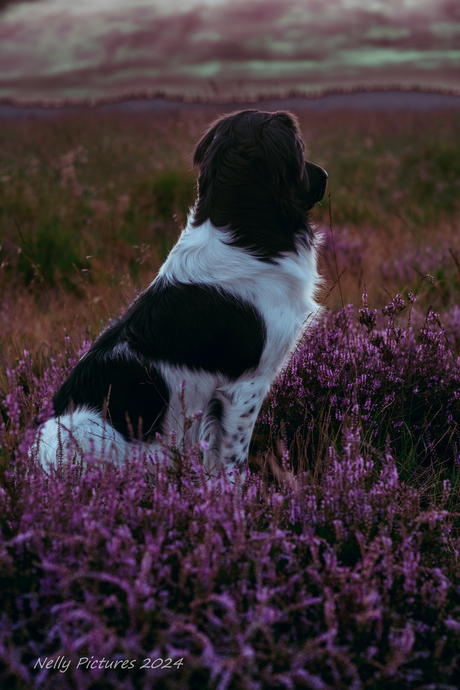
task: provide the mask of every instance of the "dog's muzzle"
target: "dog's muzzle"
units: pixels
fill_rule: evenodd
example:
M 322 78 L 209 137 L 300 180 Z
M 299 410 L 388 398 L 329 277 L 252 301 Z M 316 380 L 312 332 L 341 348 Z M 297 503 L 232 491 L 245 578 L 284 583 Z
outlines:
M 305 167 L 308 180 L 308 186 L 309 198 L 308 209 L 311 209 L 315 204 L 323 199 L 326 191 L 328 174 L 323 168 L 308 161 L 305 161 Z

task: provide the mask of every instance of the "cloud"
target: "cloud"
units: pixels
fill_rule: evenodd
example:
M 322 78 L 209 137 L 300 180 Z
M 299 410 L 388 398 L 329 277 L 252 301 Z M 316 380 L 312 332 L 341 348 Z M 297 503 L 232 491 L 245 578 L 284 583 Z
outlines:
M 190 99 L 210 99 L 254 98 L 261 94 L 284 95 L 293 91 L 307 93 L 342 88 L 399 86 L 459 90 L 460 44 L 460 7 L 455 0 L 383 1 L 333 0 L 253 0 L 199 5 L 135 3 L 126 8 L 119 2 L 97 10 L 98 4 L 80 6 L 79 12 L 64 11 L 56 0 L 27 6 L 35 11 L 9 10 L 0 20 L 0 97 L 28 101 L 54 101 L 115 98 L 134 93 L 159 94 Z

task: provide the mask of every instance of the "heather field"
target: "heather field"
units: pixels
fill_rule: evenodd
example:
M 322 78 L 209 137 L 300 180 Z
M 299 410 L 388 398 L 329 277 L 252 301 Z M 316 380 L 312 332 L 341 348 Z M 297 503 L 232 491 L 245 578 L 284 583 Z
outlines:
M 17 689 L 120 688 L 251 690 L 298 689 L 459 690 L 460 674 L 460 121 L 456 112 L 324 112 L 300 116 L 309 159 L 328 169 L 330 199 L 313 210 L 318 233 L 323 235 L 324 316 L 309 328 L 264 403 L 253 437 L 248 474 L 244 485 L 205 480 L 199 447 L 178 446 L 169 438 L 156 459 L 134 451 L 121 468 L 90 456 L 85 464 L 63 464 L 48 476 L 27 456 L 33 416 L 47 413 L 51 393 L 106 323 L 149 283 L 178 236 L 195 194 L 195 175 L 190 166 L 192 147 L 214 115 L 195 110 L 146 116 L 86 113 L 75 116 L 2 122 L 0 130 L 0 638 L 0 687 Z

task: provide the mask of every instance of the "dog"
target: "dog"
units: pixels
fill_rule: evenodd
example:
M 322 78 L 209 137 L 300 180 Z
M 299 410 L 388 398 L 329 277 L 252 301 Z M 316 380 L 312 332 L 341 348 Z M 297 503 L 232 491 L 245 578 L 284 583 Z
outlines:
M 74 452 L 119 460 L 137 444 L 153 453 L 159 446 L 159 435 L 167 439 L 173 431 L 179 443 L 183 437 L 183 414 L 202 413 L 188 432 L 190 444 L 204 441 L 204 465 L 209 477 L 218 476 L 224 467 L 230 474 L 245 471 L 252 432 L 262 403 L 302 331 L 305 321 L 319 312 L 316 296 L 320 280 L 317 268 L 318 244 L 310 220 L 310 210 L 324 197 L 328 174 L 320 167 L 304 159 L 305 148 L 296 117 L 284 110 L 271 113 L 250 109 L 219 117 L 196 145 L 192 161 L 199 169 L 197 199 L 189 214 L 186 226 L 152 284 L 134 300 L 125 313 L 111 322 L 82 357 L 53 397 L 54 415 L 39 427 L 33 451 L 46 470 Z

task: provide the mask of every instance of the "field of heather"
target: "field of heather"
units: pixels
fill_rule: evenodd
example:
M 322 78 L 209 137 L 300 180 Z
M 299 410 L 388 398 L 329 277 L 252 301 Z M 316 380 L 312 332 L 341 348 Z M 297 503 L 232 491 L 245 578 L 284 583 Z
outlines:
M 252 441 L 248 476 L 243 486 L 205 479 L 199 448 L 176 447 L 172 438 L 155 459 L 134 451 L 123 467 L 108 466 L 91 457 L 85 465 L 64 464 L 47 476 L 28 456 L 32 418 L 45 413 L 54 389 L 100 331 L 152 279 L 179 234 L 195 195 L 195 174 L 190 168 L 191 150 L 213 116 L 199 110 L 146 116 L 86 113 L 74 116 L 1 123 L 0 141 L 0 687 L 18 689 L 165 689 L 265 690 L 306 688 L 313 690 L 459 690 L 460 679 L 460 120 L 455 112 L 325 112 L 300 116 L 308 158 L 328 170 L 330 199 L 313 210 L 318 233 L 323 234 L 324 318 L 309 328 L 263 405 Z

